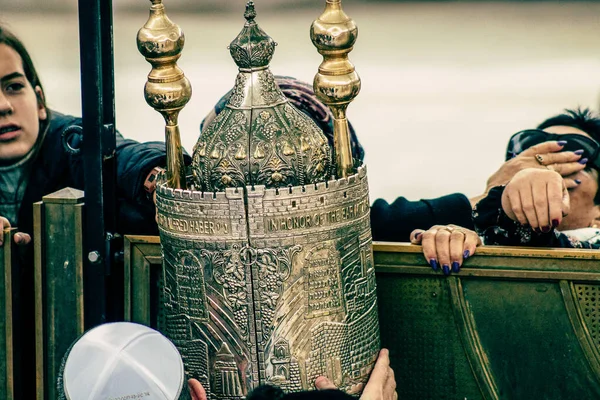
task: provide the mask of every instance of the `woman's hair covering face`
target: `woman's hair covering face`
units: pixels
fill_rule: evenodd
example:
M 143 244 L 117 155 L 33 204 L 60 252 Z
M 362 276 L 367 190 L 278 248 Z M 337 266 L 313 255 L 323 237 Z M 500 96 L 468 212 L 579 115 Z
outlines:
M 334 121 L 332 111 L 318 99 L 310 85 L 291 77 L 279 76 L 275 76 L 275 81 L 286 97 L 294 106 L 311 118 L 324 133 L 329 142 L 329 144 L 333 149 L 333 131 Z M 201 133 L 205 126 L 209 125 L 220 112 L 224 109 L 233 91 L 231 90 L 221 98 L 215 106 L 202 122 L 200 126 Z M 355 130 L 349 121 L 349 127 L 353 159 L 361 164 L 364 162 L 364 150 L 359 142 Z
M 20 39 L 5 27 L 0 24 L 0 44 L 4 44 L 12 48 L 21 57 L 26 78 L 33 88 L 39 87 L 43 95 L 36 94 L 38 103 L 46 109 L 47 117 L 45 120 L 40 120 L 38 139 L 35 146 L 38 148 L 41 143 L 49 126 L 51 118 L 50 111 L 47 107 L 42 84 L 29 53 Z

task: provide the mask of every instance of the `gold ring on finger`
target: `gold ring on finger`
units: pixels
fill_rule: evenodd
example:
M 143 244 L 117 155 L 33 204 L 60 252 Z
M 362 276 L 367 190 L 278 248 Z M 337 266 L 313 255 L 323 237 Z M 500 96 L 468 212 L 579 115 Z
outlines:
M 540 165 L 544 166 L 544 160 L 543 156 L 539 154 L 535 154 L 535 156 L 534 156 L 536 160 Z

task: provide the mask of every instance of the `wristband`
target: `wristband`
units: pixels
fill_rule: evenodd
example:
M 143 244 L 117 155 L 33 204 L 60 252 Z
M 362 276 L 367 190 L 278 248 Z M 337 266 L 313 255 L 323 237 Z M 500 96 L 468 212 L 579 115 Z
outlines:
M 163 171 L 163 169 L 159 167 L 154 167 L 150 172 L 147 177 L 144 183 L 144 188 L 146 192 L 146 193 L 150 194 L 154 193 L 155 190 L 157 185 L 157 175 Z

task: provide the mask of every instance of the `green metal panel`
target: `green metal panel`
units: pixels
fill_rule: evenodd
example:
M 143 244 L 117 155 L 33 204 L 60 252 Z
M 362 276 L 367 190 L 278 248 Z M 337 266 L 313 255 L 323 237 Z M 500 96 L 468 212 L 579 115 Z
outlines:
M 468 358 L 462 344 L 455 320 L 449 286 L 446 280 L 435 277 L 406 276 L 392 273 L 379 273 L 377 277 L 380 326 L 382 346 L 390 349 L 391 365 L 395 372 L 399 397 L 405 399 L 484 399 L 471 370 Z
M 400 397 L 415 399 L 492 399 L 530 400 L 599 399 L 600 393 L 600 252 L 579 250 L 510 248 L 480 248 L 477 255 L 466 262 L 460 273 L 447 277 L 432 271 L 424 259 L 419 246 L 392 244 L 375 244 L 374 255 L 378 278 L 378 295 L 381 319 L 382 345 L 390 349 Z
M 560 287 L 559 282 L 544 282 L 464 279 L 463 283 L 465 296 L 470 305 L 483 346 L 489 358 L 496 382 L 503 397 L 509 399 L 533 399 L 532 395 L 540 399 L 600 399 L 600 387 L 598 378 L 590 367 L 571 322 Z

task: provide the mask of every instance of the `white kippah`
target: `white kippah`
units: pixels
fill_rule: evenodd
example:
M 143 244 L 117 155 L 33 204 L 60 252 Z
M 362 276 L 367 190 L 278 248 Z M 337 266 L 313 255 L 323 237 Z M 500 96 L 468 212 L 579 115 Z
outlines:
M 184 371 L 181 357 L 175 346 L 160 333 L 146 326 L 125 322 L 103 324 L 87 332 L 74 344 L 69 353 L 64 367 L 63 386 L 65 395 L 68 400 L 178 400 L 184 381 Z

